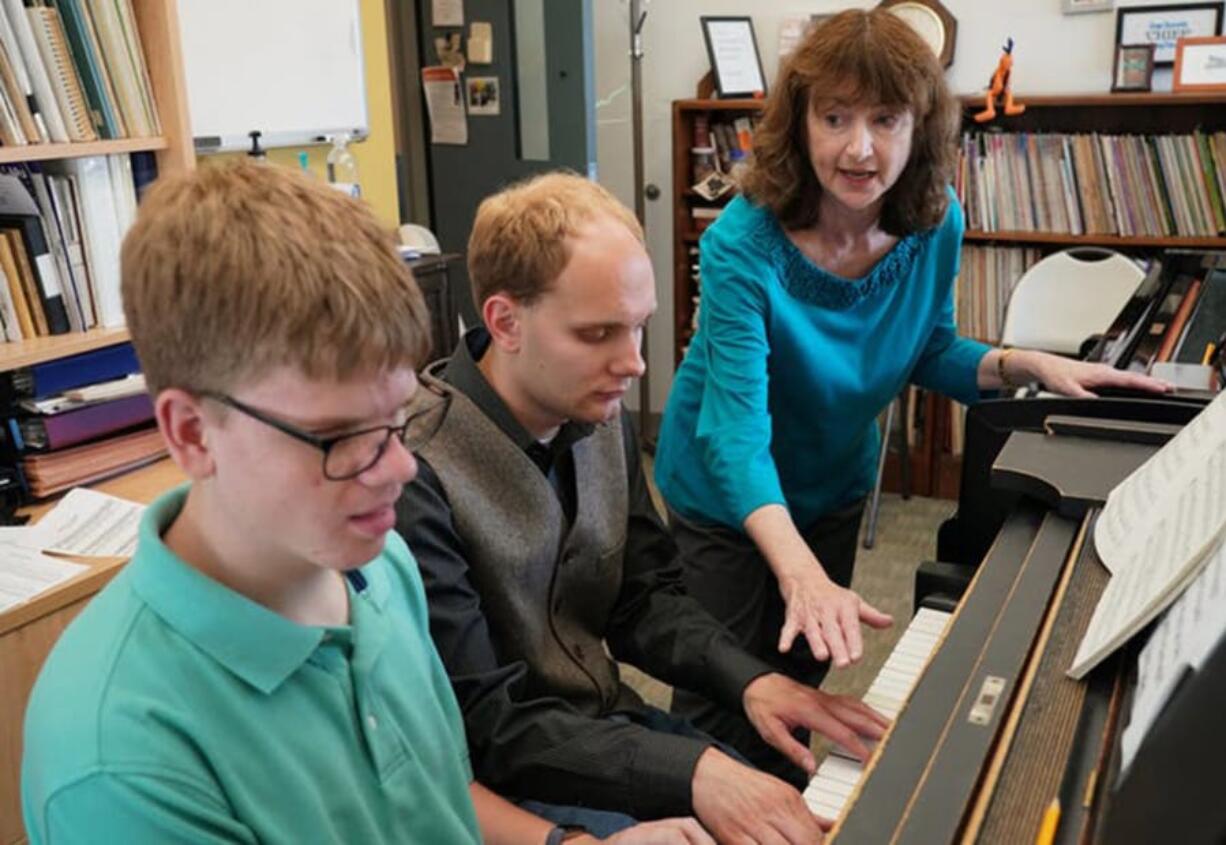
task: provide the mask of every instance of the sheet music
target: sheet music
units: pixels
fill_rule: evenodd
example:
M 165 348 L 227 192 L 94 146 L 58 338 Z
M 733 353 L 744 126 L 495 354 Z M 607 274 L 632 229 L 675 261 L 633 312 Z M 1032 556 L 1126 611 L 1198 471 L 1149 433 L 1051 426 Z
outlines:
M 29 529 L 34 542 L 40 550 L 85 556 L 118 557 L 130 556 L 135 550 L 140 519 L 145 509 L 143 505 L 86 488 L 74 488 L 41 520 Z
M 41 553 L 35 545 L 29 528 L 7 528 L 0 528 L 0 612 L 29 600 L 47 589 L 83 571 L 86 567 L 54 558 Z
M 1226 542 L 1219 542 L 1203 569 L 1156 627 L 1138 659 L 1138 676 L 1129 723 L 1122 736 L 1122 768 L 1127 769 L 1145 736 L 1185 674 L 1200 668 L 1226 632 L 1226 617 L 1220 610 L 1226 603 Z
M 1167 444 L 1112 491 L 1095 528 L 1095 544 L 1100 557 L 1114 574 L 1100 599 L 1068 674 L 1080 678 L 1166 608 L 1198 573 L 1226 526 L 1226 393 L 1221 394 Z
M 1095 529 L 1095 545 L 1099 556 L 1110 571 L 1115 572 L 1131 555 L 1138 532 L 1144 532 L 1165 515 L 1172 491 L 1204 473 L 1206 462 L 1215 454 L 1220 454 L 1226 447 L 1226 394 L 1225 391 L 1190 422 L 1169 442 L 1111 492 Z M 1219 508 L 1218 519 L 1224 512 Z

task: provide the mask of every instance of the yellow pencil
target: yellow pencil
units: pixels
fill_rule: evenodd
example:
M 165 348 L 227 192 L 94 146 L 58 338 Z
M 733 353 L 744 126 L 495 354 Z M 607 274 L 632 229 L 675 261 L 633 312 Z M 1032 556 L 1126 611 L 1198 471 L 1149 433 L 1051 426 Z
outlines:
M 1206 346 L 1201 365 L 1209 365 L 1216 350 L 1216 346 L 1213 342 L 1209 342 Z
M 1034 845 L 1053 845 L 1060 818 L 1061 808 L 1058 796 L 1049 805 L 1044 813 L 1040 827 Z

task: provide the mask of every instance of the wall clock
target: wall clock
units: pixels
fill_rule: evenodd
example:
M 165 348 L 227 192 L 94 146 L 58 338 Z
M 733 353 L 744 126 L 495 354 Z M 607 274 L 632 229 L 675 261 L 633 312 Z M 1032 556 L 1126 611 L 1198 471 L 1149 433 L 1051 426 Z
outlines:
M 883 0 L 879 5 L 908 23 L 933 50 L 943 67 L 948 67 L 952 64 L 956 37 L 956 20 L 939 0 Z

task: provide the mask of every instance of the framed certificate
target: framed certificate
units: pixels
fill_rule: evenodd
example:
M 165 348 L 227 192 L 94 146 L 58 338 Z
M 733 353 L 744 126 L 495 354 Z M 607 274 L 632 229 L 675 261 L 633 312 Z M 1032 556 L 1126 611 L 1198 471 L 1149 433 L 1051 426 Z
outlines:
M 766 84 L 751 18 L 747 16 L 701 16 L 700 19 L 718 96 L 722 98 L 764 96 L 766 92 Z

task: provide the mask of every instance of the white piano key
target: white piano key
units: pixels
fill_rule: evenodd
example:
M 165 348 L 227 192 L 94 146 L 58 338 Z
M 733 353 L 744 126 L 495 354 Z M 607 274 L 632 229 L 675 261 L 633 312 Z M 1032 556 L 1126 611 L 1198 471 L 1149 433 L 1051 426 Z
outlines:
M 893 721 L 898 715 L 941 638 L 952 614 L 921 608 L 908 625 L 862 699 L 865 704 Z M 864 764 L 836 743 L 803 794 L 807 804 L 814 813 L 833 819 L 840 817 L 864 772 Z M 867 743 L 871 749 L 876 743 Z

